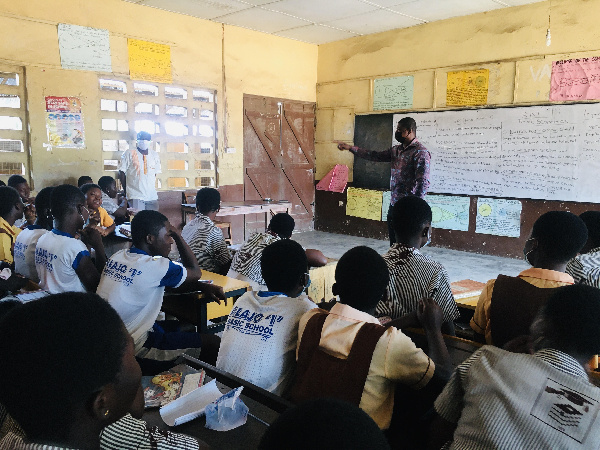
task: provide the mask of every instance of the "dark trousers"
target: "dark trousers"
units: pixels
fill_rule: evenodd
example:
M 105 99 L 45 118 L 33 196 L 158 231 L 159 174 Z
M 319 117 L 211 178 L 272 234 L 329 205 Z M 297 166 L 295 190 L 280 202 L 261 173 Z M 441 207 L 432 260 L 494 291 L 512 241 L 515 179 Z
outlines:
M 389 234 L 390 246 L 391 246 L 396 242 L 395 233 L 393 229 L 392 218 L 392 211 L 393 207 L 394 206 L 390 205 L 388 211 L 387 218 L 388 230 Z

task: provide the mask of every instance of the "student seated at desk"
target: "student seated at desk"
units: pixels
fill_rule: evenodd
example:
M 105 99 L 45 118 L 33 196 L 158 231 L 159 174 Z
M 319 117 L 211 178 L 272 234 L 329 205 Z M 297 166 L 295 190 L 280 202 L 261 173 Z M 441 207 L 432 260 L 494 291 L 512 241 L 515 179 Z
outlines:
M 197 357 L 202 348 L 201 359 L 212 364 L 216 361 L 220 339 L 214 335 L 203 335 L 193 332 L 180 332 L 177 324 L 170 321 L 156 322 L 161 310 L 165 287 L 178 288 L 185 284 L 186 288 L 202 290 L 208 298 L 203 301 L 225 300 L 225 296 L 221 287 L 197 282 L 202 275 L 196 260 L 189 247 L 163 214 L 152 210 L 144 210 L 135 215 L 131 223 L 132 247 L 115 253 L 109 259 L 103 272 L 97 293 L 111 304 L 120 315 L 128 331 L 133 337 L 136 356 L 141 359 L 147 368 L 156 368 L 156 373 L 171 368 L 175 359 L 184 353 Z M 181 264 L 172 262 L 168 257 L 174 241 L 181 257 Z
M 423 247 L 429 244 L 431 237 L 431 227 L 432 213 L 429 204 L 419 197 L 413 196 L 400 198 L 392 208 L 392 224 L 396 238 L 396 242 L 383 256 L 389 270 L 390 280 L 386 296 L 378 304 L 376 310 L 376 316 L 387 316 L 392 319 L 396 319 L 417 310 L 421 298 L 432 297 L 444 312 L 444 323 L 442 331 L 447 334 L 454 335 L 454 326 L 453 322 L 460 314 L 452 294 L 447 272 L 442 265 L 418 251 Z
M 430 449 L 439 449 L 446 441 L 452 441 L 450 449 L 480 448 L 485 449 L 585 449 L 597 448 L 600 441 L 600 417 L 597 413 L 600 400 L 600 389 L 590 383 L 585 368 L 591 357 L 600 352 L 600 290 L 585 285 L 575 285 L 552 289 L 552 294 L 540 311 L 531 328 L 532 355 L 513 353 L 491 346 L 484 346 L 458 367 L 442 393 L 435 402 L 435 410 L 439 416 L 432 425 Z
M 9 432 L 0 442 L 0 450 L 117 448 L 123 450 L 146 448 L 169 450 L 198 449 L 200 444 L 193 438 L 157 429 L 134 417 L 141 417 L 144 410 L 144 402 L 140 368 L 135 359 L 132 342 L 118 315 L 104 300 L 94 294 L 64 293 L 20 305 L 14 305 L 0 316 L 0 383 L 11 388 L 0 390 L 0 428 Z
M 79 189 L 84 193 L 86 200 L 86 206 L 89 212 L 89 225 L 97 228 L 101 235 L 104 237 L 114 232 L 116 226 L 114 221 L 102 206 L 102 191 L 99 185 L 89 183 L 84 185 Z
M 21 231 L 19 228 L 14 225 L 17 220 L 23 217 L 23 212 L 25 207 L 18 192 L 12 187 L 4 186 L 0 188 L 0 261 L 5 261 L 12 265 L 14 260 L 13 254 L 16 238 Z
M 37 243 L 40 237 L 53 228 L 53 217 L 51 211 L 51 195 L 54 187 L 46 187 L 39 192 L 35 199 L 35 206 L 37 214 L 36 222 L 32 225 L 26 226 L 19 234 L 16 239 L 14 249 L 14 257 L 15 271 L 36 283 L 39 283 L 39 276 L 36 269 L 35 262 L 35 252 Z
M 530 236 L 525 243 L 523 251 L 526 259 L 533 267 L 522 272 L 516 277 L 501 275 L 496 279 L 488 281 L 480 296 L 470 325 L 477 335 L 477 340 L 501 347 L 515 337 L 526 334 L 538 310 L 552 293 L 551 288 L 574 284 L 573 278 L 565 272 L 567 262 L 577 254 L 587 240 L 587 230 L 583 221 L 573 213 L 562 211 L 551 211 L 540 216 L 534 224 Z
M 290 238 L 295 226 L 295 221 L 288 213 L 278 213 L 273 216 L 265 233 L 256 233 L 249 238 L 236 253 L 233 258 L 230 269 L 226 276 L 249 282 L 253 290 L 263 290 L 267 289 L 266 285 L 261 273 L 261 255 L 264 248 L 276 241 Z M 319 250 L 307 249 L 306 253 L 309 266 L 316 267 L 320 267 L 327 264 L 327 260 Z
M 54 188 L 51 194 L 51 208 L 54 219 L 54 228 L 49 232 L 42 235 L 38 240 L 35 252 L 35 263 L 41 287 L 53 294 L 67 291 L 84 292 L 94 292 L 98 286 L 100 275 L 106 261 L 106 257 L 100 233 L 93 227 L 83 228 L 89 217 L 89 212 L 85 206 L 86 200 L 81 190 L 71 185 L 61 185 Z M 90 248 L 95 249 L 95 262 L 91 257 Z M 77 239 L 75 235 L 80 235 L 81 239 Z
M 20 196 L 25 206 L 24 214 L 23 218 L 19 219 L 15 222 L 15 226 L 21 229 L 28 225 L 34 224 L 36 217 L 36 211 L 34 205 L 35 198 L 31 198 L 31 189 L 26 179 L 20 175 L 12 175 L 8 180 L 8 186 L 16 189 Z
M 77 184 L 78 188 L 80 188 L 84 185 L 93 183 L 93 179 L 89 176 L 79 176 Z
M 98 181 L 98 185 L 102 192 L 102 208 L 104 208 L 110 217 L 118 224 L 128 221 L 129 217 L 128 206 L 126 197 L 122 196 L 118 202 L 117 199 L 117 192 L 115 179 L 109 176 L 103 176 Z
M 442 378 L 449 376 L 451 372 L 450 358 L 441 333 L 442 311 L 432 299 L 423 299 L 418 310 L 418 317 L 426 332 L 431 358 L 415 345 L 411 339 L 394 327 L 384 328 L 373 315 L 377 304 L 384 294 L 389 281 L 386 263 L 376 251 L 367 247 L 355 247 L 344 254 L 337 264 L 333 291 L 341 300 L 331 308 L 329 313 L 320 309 L 311 310 L 300 319 L 298 336 L 296 380 L 291 392 L 292 401 L 299 402 L 314 398 L 332 397 L 342 399 L 360 407 L 384 430 L 389 427 L 394 407 L 395 382 L 417 389 L 425 388 L 435 373 Z
M 192 250 L 196 258 L 201 269 L 225 275 L 228 271 L 231 264 L 232 258 L 221 230 L 215 226 L 214 221 L 220 208 L 220 194 L 218 190 L 206 187 L 198 190 L 196 197 L 196 206 L 197 212 L 195 218 L 184 226 L 181 234 Z
M 295 352 L 298 334 L 298 324 L 302 315 L 317 306 L 303 293 L 309 282 L 306 255 L 299 243 L 289 240 L 281 240 L 267 246 L 262 253 L 261 260 L 262 274 L 268 286 L 268 291 L 249 291 L 237 300 L 227 320 L 223 334 L 217 362 L 217 367 L 278 395 L 284 395 L 292 380 L 295 366 Z
M 588 232 L 588 240 L 581 250 L 581 254 L 570 260 L 566 267 L 566 272 L 573 277 L 576 283 L 580 283 L 600 288 L 600 211 L 586 211 L 579 216 L 586 225 Z

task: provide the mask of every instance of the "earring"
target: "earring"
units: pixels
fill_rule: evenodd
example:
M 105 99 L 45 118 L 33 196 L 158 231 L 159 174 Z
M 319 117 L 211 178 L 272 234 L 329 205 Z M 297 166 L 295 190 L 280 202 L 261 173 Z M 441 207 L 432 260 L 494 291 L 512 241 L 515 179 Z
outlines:
M 106 410 L 104 414 L 105 417 L 108 416 L 109 412 L 109 410 Z

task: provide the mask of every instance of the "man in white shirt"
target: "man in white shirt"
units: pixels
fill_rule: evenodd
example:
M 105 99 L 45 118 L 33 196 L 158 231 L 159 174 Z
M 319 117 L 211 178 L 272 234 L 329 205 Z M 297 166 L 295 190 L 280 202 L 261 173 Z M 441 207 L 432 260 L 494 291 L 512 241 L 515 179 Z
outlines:
M 213 335 L 201 335 L 194 332 L 180 332 L 178 326 L 170 321 L 156 322 L 161 309 L 165 287 L 177 288 L 185 284 L 190 288 L 203 290 L 208 301 L 226 299 L 221 287 L 197 282 L 202 274 L 194 254 L 165 216 L 156 211 L 140 211 L 131 221 L 132 247 L 115 253 L 109 259 L 103 272 L 97 293 L 111 304 L 119 314 L 134 341 L 136 355 L 146 367 L 167 370 L 175 359 L 183 353 L 191 351 L 198 353 L 202 347 L 202 359 L 213 364 L 218 350 L 219 338 Z M 181 263 L 172 262 L 167 258 L 174 242 L 181 256 Z M 213 352 L 212 361 L 205 356 L 213 346 Z
M 62 185 L 55 188 L 51 195 L 51 207 L 54 218 L 54 229 L 40 237 L 36 245 L 35 258 L 36 270 L 40 280 L 40 286 L 52 293 L 59 293 L 68 291 L 85 292 L 94 292 L 98 285 L 102 271 L 106 262 L 106 257 L 100 233 L 93 227 L 83 228 L 89 217 L 89 212 L 85 206 L 86 202 L 84 194 L 77 187 L 70 185 Z M 95 249 L 95 263 L 91 258 L 89 247 Z M 81 235 L 81 240 L 74 238 L 77 234 Z
M 51 212 L 51 195 L 54 187 L 46 187 L 39 192 L 35 199 L 35 208 L 37 213 L 36 222 L 32 225 L 28 225 L 17 237 L 15 241 L 14 256 L 15 271 L 35 282 L 39 284 L 39 276 L 36 269 L 35 262 L 35 252 L 38 239 L 53 227 L 53 218 Z
M 158 196 L 155 185 L 156 181 L 156 175 L 161 173 L 160 157 L 150 147 L 152 137 L 148 132 L 140 131 L 137 136 L 137 147 L 134 149 L 129 149 L 123 153 L 119 166 L 118 176 L 127 197 L 131 202 L 131 208 L 138 210 L 158 210 Z
M 228 318 L 223 334 L 217 362 L 217 367 L 278 395 L 284 395 L 292 380 L 295 367 L 295 351 L 297 343 L 299 321 L 302 315 L 316 306 L 303 292 L 309 283 L 307 257 L 301 245 L 294 241 L 284 239 L 273 243 L 265 248 L 261 256 L 261 264 L 262 274 L 268 287 L 268 291 L 249 291 L 238 299 Z

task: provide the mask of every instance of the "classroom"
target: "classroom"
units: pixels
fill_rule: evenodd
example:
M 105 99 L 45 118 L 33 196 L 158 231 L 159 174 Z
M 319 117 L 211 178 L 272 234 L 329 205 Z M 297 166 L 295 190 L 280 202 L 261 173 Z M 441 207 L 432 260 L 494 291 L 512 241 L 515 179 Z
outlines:
M 600 308 L 600 257 L 595 256 L 600 238 L 600 196 L 596 190 L 600 158 L 600 28 L 600 2 L 592 0 L 187 0 L 0 0 L 0 182 L 24 178 L 29 192 L 14 203 L 8 188 L 0 187 L 6 213 L 0 217 L 1 265 L 0 333 L 16 332 L 4 315 L 15 319 L 45 315 L 69 311 L 68 290 L 91 300 L 71 313 L 104 317 L 108 330 L 75 326 L 67 315 L 56 323 L 88 336 L 87 354 L 103 351 L 93 340 L 129 347 L 106 333 L 124 326 L 134 345 L 113 363 L 143 380 L 160 374 L 190 376 L 215 401 L 232 388 L 245 387 L 241 398 L 250 409 L 246 425 L 220 433 L 203 428 L 210 415 L 176 427 L 145 399 L 123 394 L 115 401 L 100 370 L 94 398 L 108 399 L 90 417 L 87 437 L 101 448 L 121 448 L 121 437 L 145 423 L 170 430 L 173 448 L 258 448 L 327 447 L 308 438 L 299 426 L 315 426 L 314 437 L 339 443 L 328 448 L 362 448 L 344 420 L 334 432 L 299 419 L 351 406 L 365 438 L 386 448 L 469 448 L 478 439 L 503 449 L 543 440 L 546 445 L 586 448 L 597 438 L 600 407 L 600 333 L 589 324 Z M 457 410 L 463 387 L 491 377 L 486 368 L 499 360 L 498 377 L 506 377 L 506 392 L 489 382 L 491 419 L 509 420 L 498 412 L 504 395 L 521 396 L 538 423 L 520 424 L 496 442 L 491 437 L 498 428 L 467 409 Z M 80 437 L 39 429 L 12 395 L 0 396 L 0 449 L 47 444 L 76 448 Z M 548 411 L 557 400 L 549 395 L 529 396 L 513 385 L 519 380 L 537 394 L 534 377 L 549 377 L 545 390 L 570 389 L 593 404 L 572 432 L 553 434 Z M 364 149 L 381 152 L 393 146 L 401 151 L 417 143 L 428 154 L 426 190 L 397 195 L 390 183 L 400 170 L 393 156 L 378 159 Z M 358 322 L 378 329 L 358 392 L 325 377 L 359 362 L 351 357 Z M 370 397 L 366 395 L 383 340 L 413 364 Z M 30 248 L 33 276 L 25 286 L 17 259 L 28 253 L 13 224 L 53 236 Z M 324 346 L 336 320 L 356 328 L 344 351 Z M 150 164 L 152 198 L 130 196 L 135 181 L 122 162 L 130 154 L 129 170 L 145 175 Z M 110 195 L 125 215 L 106 224 L 92 201 L 96 189 L 105 203 Z M 71 432 L 84 424 L 75 415 L 53 425 Z M 38 340 L 54 340 L 51 325 L 33 327 Z M 404 397 L 423 407 L 413 419 L 401 406 Z M 0 356 L 23 365 L 7 344 L 0 346 Z M 406 246 L 410 249 L 412 273 L 401 275 Z M 574 311 L 568 327 L 586 331 L 574 337 L 560 319 Z M 327 392 L 345 404 L 321 403 Z M 65 251 L 66 269 L 51 268 Z M 509 370 L 511 364 L 523 367 L 518 377 Z M 33 352 L 34 344 L 24 343 L 22 352 Z M 423 388 L 420 397 L 406 386 Z M 375 268 L 385 266 L 385 281 Z

